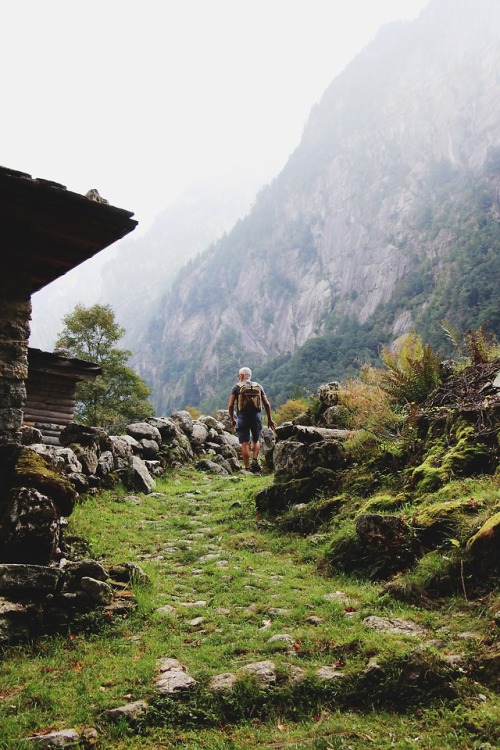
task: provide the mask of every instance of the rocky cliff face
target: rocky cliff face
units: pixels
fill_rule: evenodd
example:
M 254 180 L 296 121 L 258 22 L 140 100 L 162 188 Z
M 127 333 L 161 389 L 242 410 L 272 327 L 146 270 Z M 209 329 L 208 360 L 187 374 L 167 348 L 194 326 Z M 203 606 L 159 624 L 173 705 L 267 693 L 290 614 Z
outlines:
M 335 79 L 311 114 L 300 144 L 280 175 L 259 195 L 251 214 L 182 274 L 155 322 L 156 333 L 136 355 L 134 365 L 153 387 L 157 409 L 169 408 L 210 396 L 233 371 L 241 357 L 254 364 L 297 349 L 309 339 L 333 329 L 341 317 L 354 316 L 362 324 L 392 298 L 406 278 L 425 263 L 432 263 L 434 276 L 444 273 L 442 259 L 457 240 L 457 231 L 445 225 L 429 234 L 429 212 L 435 217 L 460 196 L 458 186 L 483 179 L 485 161 L 500 144 L 500 6 L 496 0 L 433 0 L 416 22 L 390 25 Z M 394 337 L 414 326 L 415 311 L 402 303 L 392 315 L 389 332 Z M 494 183 L 491 200 L 499 204 Z

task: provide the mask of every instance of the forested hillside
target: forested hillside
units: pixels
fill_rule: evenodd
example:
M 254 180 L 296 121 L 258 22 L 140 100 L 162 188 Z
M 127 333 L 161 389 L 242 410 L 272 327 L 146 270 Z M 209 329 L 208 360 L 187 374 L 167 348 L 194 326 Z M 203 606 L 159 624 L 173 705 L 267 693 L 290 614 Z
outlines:
M 239 365 L 249 364 L 278 404 L 299 389 L 315 387 L 326 380 L 342 378 L 378 356 L 380 346 L 413 329 L 446 355 L 448 339 L 440 324 L 462 331 L 484 324 L 496 335 L 500 330 L 499 304 L 500 120 L 500 8 L 496 0 L 433 0 L 417 21 L 388 25 L 330 86 L 312 111 L 300 144 L 279 176 L 260 193 L 250 214 L 229 233 L 183 269 L 134 354 L 134 366 L 153 388 L 154 406 L 159 414 L 190 403 L 206 410 L 222 404 Z

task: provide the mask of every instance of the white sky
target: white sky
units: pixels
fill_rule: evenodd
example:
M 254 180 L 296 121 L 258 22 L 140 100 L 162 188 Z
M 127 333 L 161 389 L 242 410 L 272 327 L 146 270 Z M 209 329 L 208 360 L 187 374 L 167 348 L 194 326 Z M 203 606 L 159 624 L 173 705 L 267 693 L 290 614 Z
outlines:
M 414 19 L 430 0 L 0 0 L 0 60 L 1 80 L 0 165 L 65 184 L 72 191 L 83 193 L 94 186 L 113 205 L 133 211 L 144 231 L 173 198 L 198 178 L 239 169 L 257 171 L 267 181 L 279 172 L 298 143 L 310 111 L 337 74 L 371 40 L 382 25 L 395 19 Z

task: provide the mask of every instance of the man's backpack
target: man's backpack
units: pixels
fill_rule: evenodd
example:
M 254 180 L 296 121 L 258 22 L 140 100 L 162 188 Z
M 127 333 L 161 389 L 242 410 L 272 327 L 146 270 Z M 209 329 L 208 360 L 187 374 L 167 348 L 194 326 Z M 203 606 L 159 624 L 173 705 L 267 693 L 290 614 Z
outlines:
M 237 404 L 238 412 L 248 413 L 250 414 L 260 412 L 262 408 L 262 402 L 261 389 L 259 385 L 250 381 L 244 381 L 239 387 L 238 399 Z

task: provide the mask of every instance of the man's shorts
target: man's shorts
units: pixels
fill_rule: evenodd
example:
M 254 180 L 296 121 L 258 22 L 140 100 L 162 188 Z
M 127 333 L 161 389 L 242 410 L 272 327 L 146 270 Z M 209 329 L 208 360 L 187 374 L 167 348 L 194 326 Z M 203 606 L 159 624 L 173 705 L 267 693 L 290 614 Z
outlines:
M 258 441 L 262 430 L 262 416 L 260 412 L 250 415 L 239 412 L 237 415 L 236 426 L 236 431 L 240 444 L 250 442 L 250 433 L 254 443 Z

